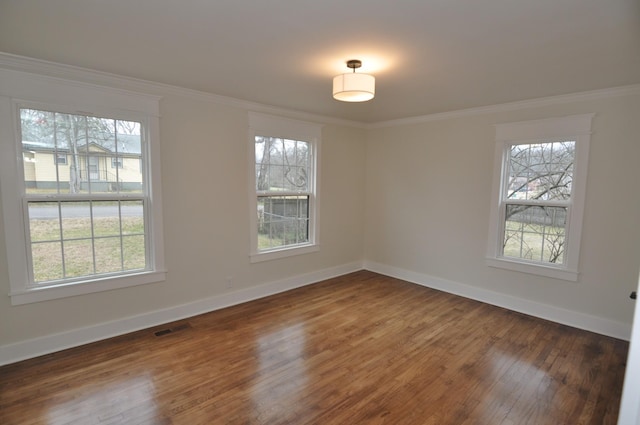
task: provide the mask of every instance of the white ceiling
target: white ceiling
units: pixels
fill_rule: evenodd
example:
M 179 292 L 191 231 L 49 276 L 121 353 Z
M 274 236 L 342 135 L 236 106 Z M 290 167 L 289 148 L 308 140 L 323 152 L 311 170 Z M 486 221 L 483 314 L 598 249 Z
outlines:
M 363 122 L 375 122 L 640 83 L 640 0 L 230 0 L 0 0 L 0 51 L 174 85 L 290 109 Z M 337 102 L 331 98 L 332 76 L 349 71 L 344 63 L 349 59 L 362 59 L 362 71 L 377 76 L 376 99 L 358 104 Z

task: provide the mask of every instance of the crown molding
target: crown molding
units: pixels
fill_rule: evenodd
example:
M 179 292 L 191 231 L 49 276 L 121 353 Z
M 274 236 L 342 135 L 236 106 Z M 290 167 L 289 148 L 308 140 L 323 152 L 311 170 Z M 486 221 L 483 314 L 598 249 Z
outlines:
M 635 85 L 622 86 L 563 95 L 552 96 L 534 99 L 485 106 L 421 116 L 411 117 L 373 123 L 368 124 L 365 128 L 370 129 L 393 127 L 418 124 L 423 123 L 478 115 L 512 111 L 568 103 L 598 99 L 632 95 L 640 95 L 640 84 L 633 84 Z
M 6 53 L 0 51 L 0 69 L 4 69 L 35 74 L 42 76 L 135 91 L 162 96 L 173 95 L 221 105 L 324 124 L 341 125 L 364 129 L 375 129 L 402 126 L 486 114 L 503 112 L 589 100 L 640 94 L 640 84 L 630 85 L 569 94 L 546 97 L 452 111 L 371 123 L 349 120 L 292 110 L 271 105 L 254 102 L 176 86 L 99 71 Z
M 366 128 L 366 123 L 292 110 L 271 105 L 248 101 L 231 97 L 140 79 L 64 64 L 0 52 L 0 69 L 29 73 L 44 77 L 93 85 L 111 87 L 118 89 L 135 91 L 158 96 L 177 96 L 251 111 L 283 116 L 323 124 L 341 125 L 360 128 Z

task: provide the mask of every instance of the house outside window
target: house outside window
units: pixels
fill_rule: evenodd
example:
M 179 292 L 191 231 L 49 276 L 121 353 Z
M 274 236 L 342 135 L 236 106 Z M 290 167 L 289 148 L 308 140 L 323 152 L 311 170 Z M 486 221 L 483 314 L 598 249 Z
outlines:
M 6 238 L 12 304 L 23 304 L 161 281 L 165 277 L 164 265 L 158 146 L 158 97 L 130 92 L 112 96 L 101 107 L 83 103 L 84 99 L 105 98 L 104 93 L 111 93 L 110 89 L 96 86 L 79 88 L 74 84 L 62 81 L 41 83 L 40 92 L 28 97 L 32 77 L 21 77 L 12 86 L 12 98 L 34 97 L 41 93 L 47 99 L 65 93 L 55 105 L 32 100 L 16 101 L 5 95 L 0 96 L 0 121 L 3 126 L 18 129 L 13 138 L 0 139 L 0 179 Z M 108 172 L 106 166 L 112 157 L 131 158 L 133 164 L 144 164 L 144 174 L 137 165 L 124 172 L 119 168 Z M 17 125 L 10 125 L 11 116 L 17 117 Z M 79 106 L 89 114 L 75 112 Z M 66 159 L 65 165 L 60 160 L 63 151 Z
M 496 160 L 487 261 L 490 266 L 498 267 L 567 280 L 577 280 L 581 229 L 582 221 L 592 114 L 586 114 L 561 118 L 496 125 Z
M 320 125 L 260 114 L 250 113 L 250 142 L 253 155 L 250 166 L 251 172 L 251 259 L 255 262 L 315 251 L 318 249 L 317 214 L 318 203 L 317 188 L 318 160 L 317 156 L 320 139 Z

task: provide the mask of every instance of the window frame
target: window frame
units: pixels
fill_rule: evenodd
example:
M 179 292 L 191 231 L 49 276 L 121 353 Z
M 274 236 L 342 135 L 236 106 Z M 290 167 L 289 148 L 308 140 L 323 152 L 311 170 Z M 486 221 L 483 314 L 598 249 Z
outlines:
M 266 261 L 314 252 L 319 250 L 319 168 L 320 161 L 319 156 L 321 140 L 321 125 L 313 123 L 254 112 L 249 112 L 249 178 L 250 246 L 249 255 L 251 263 Z M 308 206 L 308 242 L 289 245 L 262 250 L 258 250 L 258 217 L 257 212 L 258 198 L 263 197 L 264 193 L 258 192 L 256 186 L 256 173 L 255 140 L 256 136 L 280 138 L 301 141 L 309 143 L 309 149 L 310 161 L 312 169 L 309 178 L 309 191 L 302 193 L 290 193 L 294 195 L 309 195 Z
M 114 169 L 123 169 L 123 157 L 119 156 L 115 157 L 116 156 L 112 156 L 111 159 L 111 168 Z M 144 167 L 141 167 L 141 171 L 143 168 Z
M 579 274 L 579 258 L 583 217 L 587 178 L 587 171 L 592 119 L 595 114 L 591 113 L 564 117 L 500 124 L 496 124 L 496 136 L 489 232 L 486 261 L 488 266 L 570 281 L 577 281 Z M 506 205 L 514 203 L 506 199 L 510 148 L 514 145 L 552 142 L 561 140 L 575 141 L 575 148 L 572 183 L 572 192 L 569 200 L 561 202 L 550 202 L 549 204 L 561 204 L 567 208 L 567 221 L 565 239 L 564 265 L 504 256 L 502 248 L 504 241 Z M 545 204 L 542 202 L 531 202 L 531 204 Z
M 0 92 L 0 149 L 4 150 L 0 158 L 0 184 L 9 274 L 11 305 L 19 305 L 163 281 L 166 277 L 163 237 L 159 141 L 159 97 L 135 92 L 59 79 L 53 80 L 37 75 L 15 74 L 8 77 L 14 83 L 6 85 L 11 89 Z M 124 272 L 119 274 L 90 276 L 80 279 L 59 280 L 51 284 L 34 284 L 30 267 L 30 252 L 28 212 L 26 208 L 22 147 L 20 138 L 20 108 L 27 108 L 142 122 L 146 129 L 146 142 L 143 147 L 148 158 L 144 178 L 148 185 L 148 191 L 145 197 L 148 206 L 145 221 L 145 232 L 148 236 L 147 252 L 149 265 L 145 271 Z
M 54 156 L 54 164 L 57 165 L 68 165 L 68 157 L 67 153 L 63 153 L 55 151 Z

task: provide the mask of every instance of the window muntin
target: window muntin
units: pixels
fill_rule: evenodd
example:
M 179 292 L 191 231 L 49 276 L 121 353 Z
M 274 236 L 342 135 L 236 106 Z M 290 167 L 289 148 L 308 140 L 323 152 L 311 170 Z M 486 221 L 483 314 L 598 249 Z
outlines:
M 147 217 L 148 193 L 140 166 L 126 173 L 119 167 L 113 171 L 105 165 L 114 158 L 122 159 L 121 154 L 125 154 L 134 159 L 131 163 L 136 164 L 146 161 L 143 146 L 144 126 L 142 122 L 64 113 L 30 108 L 20 108 L 20 133 L 22 137 L 23 159 L 33 154 L 36 158 L 51 155 L 55 158 L 59 150 L 66 150 L 68 161 L 64 166 L 58 161 L 25 162 L 23 177 L 23 201 L 28 233 L 27 252 L 29 263 L 29 285 L 48 286 L 102 277 L 122 275 L 151 270 Z
M 304 141 L 257 135 L 255 139 L 255 154 L 256 160 L 255 167 L 258 222 L 258 251 L 265 251 L 302 244 L 310 243 L 309 229 L 309 208 L 312 201 L 311 183 L 309 177 L 311 173 L 311 143 Z

